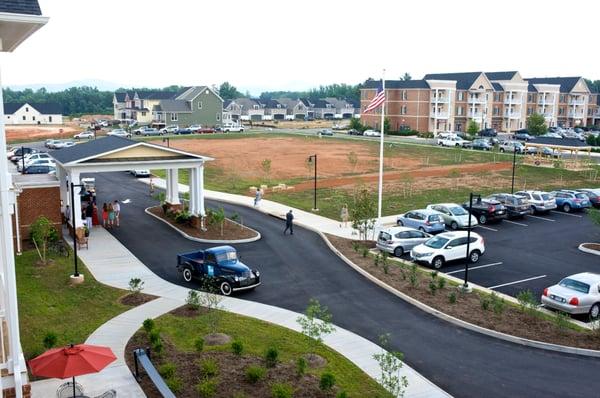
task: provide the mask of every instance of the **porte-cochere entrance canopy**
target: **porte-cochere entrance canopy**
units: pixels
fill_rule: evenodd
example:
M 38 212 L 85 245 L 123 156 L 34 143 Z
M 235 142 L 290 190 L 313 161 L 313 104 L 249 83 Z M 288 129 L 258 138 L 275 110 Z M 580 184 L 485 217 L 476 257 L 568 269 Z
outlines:
M 70 183 L 80 184 L 80 174 L 85 173 L 110 172 L 146 169 L 166 169 L 166 201 L 173 205 L 179 205 L 178 182 L 178 169 L 190 169 L 190 201 L 189 210 L 192 215 L 204 216 L 204 182 L 203 173 L 204 163 L 213 159 L 208 157 L 190 153 L 179 150 L 145 142 L 111 136 L 90 141 L 70 147 L 49 152 L 56 162 L 56 171 L 60 184 L 61 203 L 70 205 Z M 74 197 L 74 205 L 76 210 L 81 209 L 81 200 L 77 193 Z M 77 216 L 76 227 L 83 226 L 82 220 Z M 75 187 L 75 193 L 80 190 Z

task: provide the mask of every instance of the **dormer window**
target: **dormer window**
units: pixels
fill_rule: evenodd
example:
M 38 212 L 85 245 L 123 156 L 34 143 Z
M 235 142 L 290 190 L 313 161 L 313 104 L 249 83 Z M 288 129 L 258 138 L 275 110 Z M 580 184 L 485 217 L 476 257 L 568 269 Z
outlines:
M 202 101 L 198 101 L 198 108 L 199 110 L 202 109 L 203 103 L 202 105 Z
M 26 112 L 29 112 L 29 108 L 27 107 L 25 108 Z
M 253 109 L 258 110 L 259 109 L 259 105 L 253 105 Z

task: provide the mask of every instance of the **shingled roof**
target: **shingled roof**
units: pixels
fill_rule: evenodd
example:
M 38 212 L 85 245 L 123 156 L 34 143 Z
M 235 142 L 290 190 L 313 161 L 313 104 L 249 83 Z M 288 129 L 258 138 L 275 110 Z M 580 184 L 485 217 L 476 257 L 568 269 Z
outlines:
M 13 114 L 22 107 L 27 104 L 32 108 L 36 110 L 42 114 L 51 115 L 55 115 L 62 114 L 62 108 L 61 104 L 48 102 L 49 103 L 40 103 L 23 102 L 19 103 L 4 103 L 4 114 L 8 115 Z
M 483 72 L 462 72 L 460 73 L 452 73 L 432 74 L 428 74 L 423 77 L 423 80 L 443 80 L 456 81 L 456 89 L 461 90 L 469 90 L 476 80 Z
M 556 84 L 560 85 L 560 93 L 567 93 L 571 92 L 574 87 L 579 81 L 582 77 L 549 77 L 545 78 L 526 78 L 525 80 L 529 82 L 530 88 L 532 84 Z
M 519 72 L 515 71 L 503 71 L 499 72 L 484 72 L 488 79 L 492 81 L 509 80 L 510 80 Z
M 32 15 L 41 15 L 41 10 L 37 0 L 2 0 L 0 3 L 0 12 L 5 13 L 21 14 Z
M 428 89 L 430 88 L 428 84 L 425 80 L 386 80 L 385 83 L 386 88 L 393 89 Z M 371 89 L 380 87 L 381 80 L 368 80 L 363 84 L 363 88 Z
M 78 161 L 103 154 L 111 151 L 124 148 L 138 144 L 138 142 L 125 138 L 113 136 L 106 137 L 88 141 L 84 143 L 61 149 L 50 151 L 49 154 L 61 164 L 65 164 Z

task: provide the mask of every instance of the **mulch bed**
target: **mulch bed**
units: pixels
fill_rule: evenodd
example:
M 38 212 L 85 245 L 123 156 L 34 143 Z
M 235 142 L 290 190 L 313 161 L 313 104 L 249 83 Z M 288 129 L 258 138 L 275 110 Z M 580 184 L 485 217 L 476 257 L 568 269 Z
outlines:
M 177 223 L 172 219 L 166 216 L 160 206 L 156 206 L 149 209 L 151 213 L 159 217 L 183 232 L 190 236 L 202 239 L 213 240 L 236 240 L 253 238 L 257 236 L 256 232 L 246 227 L 236 223 L 226 218 L 223 227 L 223 232 L 221 235 L 221 226 L 217 224 L 210 224 L 206 223 L 206 231 L 202 231 L 199 229 L 186 224 L 181 224 Z
M 524 338 L 555 344 L 589 349 L 600 350 L 600 333 L 573 330 L 565 328 L 561 330 L 553 321 L 522 311 L 519 307 L 506 303 L 502 312 L 497 314 L 490 309 L 485 311 L 481 306 L 480 293 L 463 294 L 455 287 L 447 283 L 445 288 L 437 291 L 435 295 L 431 294 L 429 287 L 430 276 L 419 273 L 419 280 L 416 287 L 412 287 L 409 280 L 410 266 L 405 267 L 406 280 L 402 275 L 402 268 L 395 262 L 391 261 L 387 275 L 381 265 L 376 268 L 372 257 L 363 258 L 361 254 L 354 251 L 352 245 L 354 241 L 330 235 L 326 235 L 331 243 L 352 262 L 380 280 L 402 292 L 434 308 L 457 318 L 482 327 L 504 333 Z M 448 301 L 450 292 L 456 292 L 456 303 L 452 304 Z
M 171 314 L 178 317 L 195 317 L 201 314 L 207 313 L 207 309 L 204 307 L 195 308 L 187 304 L 184 305 L 179 307 L 169 312 L 169 314 Z
M 327 394 L 319 389 L 319 380 L 315 375 L 309 374 L 299 377 L 296 373 L 296 364 L 292 362 L 281 362 L 272 368 L 266 368 L 263 358 L 245 354 L 238 356 L 228 351 L 183 352 L 178 350 L 173 344 L 163 337 L 164 350 L 161 355 L 152 354 L 151 358 L 154 365 L 158 370 L 164 363 L 173 363 L 176 367 L 175 375 L 182 381 L 182 390 L 175 393 L 177 397 L 186 398 L 195 398 L 199 396 L 195 386 L 205 378 L 201 372 L 199 363 L 204 360 L 211 359 L 217 363 L 219 371 L 215 379 L 217 383 L 215 398 L 229 398 L 237 396 L 250 397 L 272 397 L 271 388 L 274 383 L 286 383 L 294 388 L 294 398 L 330 398 L 335 397 L 338 391 L 336 387 Z M 135 369 L 132 351 L 137 348 L 145 348 L 150 346 L 146 333 L 141 329 L 129 341 L 125 349 L 127 365 L 135 376 Z M 156 389 L 151 381 L 140 368 L 141 378 L 140 385 L 148 398 L 161 398 L 162 396 Z M 245 375 L 248 366 L 261 366 L 267 369 L 264 377 L 254 385 L 247 381 Z
M 153 300 L 157 298 L 157 296 L 141 293 L 135 294 L 131 293 L 124 296 L 119 299 L 120 303 L 128 306 L 135 307 L 144 304 Z

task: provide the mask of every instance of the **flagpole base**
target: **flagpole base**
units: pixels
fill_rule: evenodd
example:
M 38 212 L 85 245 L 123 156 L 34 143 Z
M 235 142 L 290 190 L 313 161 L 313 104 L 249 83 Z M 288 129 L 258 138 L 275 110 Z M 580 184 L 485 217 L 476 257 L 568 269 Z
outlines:
M 314 212 L 319 212 L 319 209 L 317 208 L 312 208 L 311 211 Z
M 70 282 L 72 285 L 76 285 L 81 284 L 84 282 L 84 276 L 81 272 L 79 275 L 70 275 Z

